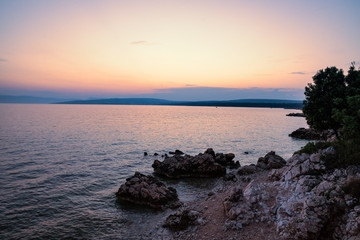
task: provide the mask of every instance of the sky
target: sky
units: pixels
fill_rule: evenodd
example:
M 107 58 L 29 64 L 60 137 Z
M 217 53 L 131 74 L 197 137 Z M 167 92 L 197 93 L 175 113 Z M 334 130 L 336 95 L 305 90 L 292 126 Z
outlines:
M 346 72 L 353 60 L 360 67 L 360 1 L 356 0 L 270 0 L 134 0 L 0 0 L 0 94 L 72 98 L 133 97 L 157 97 L 172 100 L 218 100 L 252 98 L 302 99 L 304 89 L 318 70 L 331 66 L 342 68 Z

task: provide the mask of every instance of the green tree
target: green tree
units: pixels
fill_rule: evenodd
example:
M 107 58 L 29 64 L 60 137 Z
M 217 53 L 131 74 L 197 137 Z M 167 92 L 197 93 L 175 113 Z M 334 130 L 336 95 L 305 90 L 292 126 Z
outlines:
M 338 137 L 338 131 L 342 126 L 342 122 L 338 119 L 334 117 L 334 109 L 343 109 L 346 105 L 346 84 L 343 70 L 340 70 L 335 67 L 329 67 L 323 70 L 318 71 L 313 77 L 314 84 L 310 83 L 305 88 L 305 97 L 303 111 L 306 116 L 307 122 L 309 126 L 316 130 L 321 131 L 329 129 L 334 129 Z M 338 115 L 340 118 L 340 113 Z
M 343 71 L 333 67 L 318 71 L 313 77 L 314 83 L 308 85 L 305 89 L 305 94 L 306 98 L 304 102 L 303 112 L 306 114 L 307 121 L 310 127 L 320 131 L 328 129 L 334 129 L 340 142 L 331 143 L 338 152 L 338 156 L 330 158 L 326 160 L 329 166 L 336 167 L 345 167 L 354 164 L 360 164 L 360 76 L 360 70 L 355 70 L 355 63 L 352 63 L 346 76 L 345 77 Z M 309 145 L 308 148 L 313 147 Z
M 346 99 L 335 99 L 336 106 L 333 110 L 333 118 L 341 124 L 342 128 L 343 138 L 348 139 L 360 139 L 360 77 L 360 70 L 355 70 L 355 64 L 353 61 L 345 79 L 346 85 Z

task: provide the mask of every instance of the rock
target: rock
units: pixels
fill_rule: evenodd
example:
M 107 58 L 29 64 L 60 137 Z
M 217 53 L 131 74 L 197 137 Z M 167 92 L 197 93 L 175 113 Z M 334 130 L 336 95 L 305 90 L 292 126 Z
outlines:
M 144 152 L 144 156 L 148 156 L 148 153 L 146 152 Z
M 330 215 L 330 209 L 325 197 L 321 196 L 311 195 L 303 198 L 298 199 L 295 197 L 290 198 L 282 204 L 279 208 L 277 212 L 277 229 L 282 239 L 318 239 L 322 230 L 329 219 Z
M 232 181 L 236 182 L 237 180 L 236 176 L 234 174 L 230 173 L 227 174 L 222 178 L 226 181 Z
M 178 150 L 176 150 L 173 152 L 169 152 L 169 154 L 174 155 L 181 155 L 185 154 L 181 151 L 177 149 Z
M 209 197 L 215 195 L 215 193 L 213 192 L 209 192 L 208 195 Z
M 241 187 L 239 186 L 237 186 L 233 188 L 232 189 L 229 197 L 224 200 L 232 202 L 237 202 L 241 200 L 243 200 L 243 191 Z
M 162 162 L 155 160 L 152 166 L 156 174 L 162 175 L 170 178 L 193 177 L 217 177 L 225 175 L 226 171 L 225 167 L 215 162 L 215 160 L 211 154 L 206 153 L 194 156 L 184 155 L 186 156 L 177 155 L 167 158 Z
M 240 163 L 238 161 L 234 162 L 233 160 L 235 157 L 236 156 L 232 153 L 225 154 L 221 153 L 215 153 L 211 148 L 207 150 L 206 149 L 205 154 L 210 154 L 214 157 L 215 161 L 216 162 L 223 166 L 228 166 L 232 169 L 235 169 L 240 167 Z
M 154 156 L 158 156 L 159 154 L 158 153 L 154 153 Z
M 241 222 L 236 221 L 227 219 L 225 222 L 224 227 L 224 229 L 225 231 L 230 230 L 241 230 L 243 227 Z
M 178 197 L 177 193 L 175 189 L 171 187 L 167 188 L 164 184 L 153 177 L 149 175 L 144 175 L 138 172 L 136 172 L 133 176 L 127 179 L 125 183 L 121 185 L 116 195 L 118 199 L 142 205 L 146 205 L 155 208 L 165 208 L 169 206 L 178 202 Z
M 323 140 L 321 134 L 312 129 L 298 128 L 300 129 L 298 129 L 294 131 L 290 134 L 288 135 L 291 137 L 300 138 L 298 139 L 315 140 Z
M 258 171 L 259 169 L 254 165 L 248 165 L 241 167 L 238 171 L 238 173 L 240 176 L 252 174 Z
M 290 113 L 285 116 L 296 117 L 306 117 L 304 113 Z
M 175 231 L 184 230 L 187 228 L 192 225 L 198 225 L 204 222 L 200 217 L 200 213 L 196 211 L 188 209 L 181 209 L 176 212 L 176 213 L 171 215 L 167 217 L 163 226 L 171 230 L 177 230 Z
M 213 158 L 217 157 L 216 156 L 215 151 L 211 148 L 209 148 L 203 153 L 208 154 L 209 154 L 214 157 Z
M 270 210 L 268 206 L 263 202 L 269 199 L 271 194 L 267 190 L 267 185 L 262 186 L 252 181 L 245 189 L 243 193 L 241 186 L 237 186 L 232 189 L 230 194 L 223 203 L 226 216 L 240 225 L 245 226 L 255 222 L 267 222 L 270 218 Z
M 257 162 L 256 166 L 263 169 L 275 169 L 282 168 L 284 165 L 285 167 L 286 162 L 283 158 L 277 155 L 276 155 L 274 151 L 272 151 L 268 153 L 263 157 L 260 157 Z
M 303 175 L 320 175 L 326 171 L 326 167 L 323 161 L 321 160 L 322 156 L 326 156 L 328 154 L 333 154 L 334 152 L 333 146 L 325 149 L 320 150 L 316 153 L 310 155 L 306 154 L 295 154 L 287 161 L 282 177 L 285 182 Z

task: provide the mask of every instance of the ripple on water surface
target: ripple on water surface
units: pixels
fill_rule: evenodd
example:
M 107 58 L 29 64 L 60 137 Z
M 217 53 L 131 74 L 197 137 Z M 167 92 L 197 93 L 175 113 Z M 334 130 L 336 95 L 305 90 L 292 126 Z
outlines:
M 121 184 L 136 171 L 152 175 L 151 164 L 163 154 L 179 149 L 193 156 L 211 146 L 217 152 L 233 152 L 242 165 L 255 162 L 260 157 L 273 150 L 283 157 L 287 158 L 307 142 L 289 138 L 288 134 L 295 129 L 307 126 L 304 118 L 289 118 L 284 116 L 291 111 L 282 109 L 227 108 L 195 107 L 135 106 L 40 105 L 0 104 L 0 173 L 0 239 L 54 239 L 69 238 L 90 239 L 127 238 L 151 233 L 159 223 L 164 220 L 171 210 L 162 212 L 142 207 L 121 203 L 116 200 L 115 193 Z M 210 189 L 217 186 L 216 179 L 199 179 L 171 180 L 159 178 L 169 186 L 176 188 L 182 201 L 192 201 L 207 194 Z M 144 156 L 143 152 L 148 152 L 149 156 Z M 160 156 L 153 156 L 156 151 Z

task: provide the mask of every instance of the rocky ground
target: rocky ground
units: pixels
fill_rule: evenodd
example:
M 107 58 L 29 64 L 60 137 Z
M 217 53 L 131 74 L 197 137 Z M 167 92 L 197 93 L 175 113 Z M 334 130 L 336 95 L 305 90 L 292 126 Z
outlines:
M 218 184 L 207 196 L 192 202 L 185 203 L 171 213 L 166 220 L 161 223 L 157 234 L 142 239 L 201 239 L 205 240 L 236 239 L 277 239 L 281 240 L 288 239 L 298 240 L 313 239 L 321 240 L 330 239 L 338 239 L 353 240 L 360 239 L 360 166 L 351 166 L 344 169 L 329 169 L 325 164 L 326 158 L 330 158 L 336 154 L 334 148 L 330 147 L 313 154 L 296 154 L 286 161 L 279 156 L 272 152 L 259 159 L 257 163 L 234 170 L 227 169 L 228 174 L 218 177 Z M 201 160 L 210 158 L 206 154 L 205 159 L 202 153 Z M 182 158 L 176 157 L 177 161 Z
M 254 172 L 246 174 L 239 168 L 240 175 L 235 173 L 236 181 L 225 181 L 219 178 L 219 184 L 217 189 L 207 197 L 199 201 L 187 204 L 184 208 L 197 214 L 197 220 L 193 220 L 186 230 L 174 230 L 169 239 L 295 239 L 299 240 L 312 239 L 347 239 L 351 240 L 360 239 L 360 204 L 359 200 L 360 182 L 360 166 L 351 166 L 345 169 L 327 169 L 322 158 L 336 153 L 332 147 L 311 155 L 306 154 L 296 155 L 289 159 L 282 168 L 272 169 L 256 167 Z M 177 211 L 181 213 L 181 209 Z

